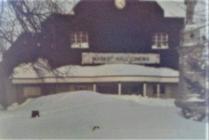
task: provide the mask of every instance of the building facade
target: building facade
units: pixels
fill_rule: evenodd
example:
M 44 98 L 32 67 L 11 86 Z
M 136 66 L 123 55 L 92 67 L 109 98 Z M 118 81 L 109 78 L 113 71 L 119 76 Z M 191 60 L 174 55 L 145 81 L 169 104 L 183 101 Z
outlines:
M 184 24 L 185 11 L 182 11 L 183 2 L 165 1 L 161 1 L 155 0 L 151 1 L 129 0 L 100 0 L 96 1 L 82 0 L 75 4 L 72 15 L 56 15 L 49 17 L 46 21 L 42 23 L 42 29 L 43 33 L 42 38 L 51 38 L 50 44 L 43 40 L 41 45 L 46 47 L 42 47 L 41 53 L 49 46 L 55 50 L 47 53 L 55 54 L 48 58 L 49 62 L 56 62 L 56 67 L 71 65 L 79 65 L 84 68 L 95 68 L 109 66 L 109 73 L 98 74 L 98 71 L 91 75 L 87 74 L 74 75 L 70 74 L 63 76 L 50 75 L 22 76 L 13 74 L 12 80 L 18 95 L 22 92 L 24 97 L 36 96 L 64 91 L 85 90 L 91 90 L 103 93 L 122 94 L 134 94 L 154 97 L 175 97 L 175 93 L 178 87 L 178 82 L 179 78 L 178 69 L 179 62 L 178 49 L 181 39 L 181 34 Z M 119 66 L 118 73 L 110 72 L 119 64 L 123 64 Z M 125 72 L 130 71 L 130 67 L 139 72 L 135 74 Z M 150 71 L 150 74 L 144 74 L 144 71 Z M 24 71 L 19 70 L 19 73 L 24 73 Z M 121 68 L 123 72 L 120 74 Z M 43 57 L 47 54 L 42 54 Z

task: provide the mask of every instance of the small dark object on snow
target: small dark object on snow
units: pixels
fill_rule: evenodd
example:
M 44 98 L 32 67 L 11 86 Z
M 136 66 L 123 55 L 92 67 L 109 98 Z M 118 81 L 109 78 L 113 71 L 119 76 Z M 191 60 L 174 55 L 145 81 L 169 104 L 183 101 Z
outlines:
M 92 129 L 92 131 L 95 131 L 96 130 L 101 128 L 98 126 L 94 126 Z
M 40 116 L 40 114 L 38 110 L 33 110 L 31 114 L 31 118 L 41 117 Z

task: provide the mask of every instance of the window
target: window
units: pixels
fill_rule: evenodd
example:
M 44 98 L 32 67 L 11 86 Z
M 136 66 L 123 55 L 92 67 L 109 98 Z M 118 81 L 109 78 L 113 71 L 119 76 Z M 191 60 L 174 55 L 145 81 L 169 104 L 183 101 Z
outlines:
M 85 49 L 89 48 L 89 42 L 88 33 L 86 32 L 78 31 L 80 32 L 75 32 L 71 34 L 71 48 Z
M 155 33 L 153 36 L 152 42 L 153 40 L 152 49 L 168 49 L 169 46 L 168 41 L 168 34 L 166 33 Z

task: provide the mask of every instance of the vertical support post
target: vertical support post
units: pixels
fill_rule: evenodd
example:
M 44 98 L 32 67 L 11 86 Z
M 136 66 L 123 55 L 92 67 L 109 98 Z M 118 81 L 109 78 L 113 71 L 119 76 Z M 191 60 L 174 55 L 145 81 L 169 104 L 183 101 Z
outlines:
M 118 83 L 118 95 L 121 95 L 122 93 L 122 84 L 120 83 Z
M 157 96 L 159 99 L 160 95 L 160 84 L 157 84 Z
M 146 97 L 147 95 L 147 84 L 145 83 L 143 83 L 143 96 Z
M 93 91 L 96 92 L 97 91 L 97 87 L 95 83 L 93 85 Z

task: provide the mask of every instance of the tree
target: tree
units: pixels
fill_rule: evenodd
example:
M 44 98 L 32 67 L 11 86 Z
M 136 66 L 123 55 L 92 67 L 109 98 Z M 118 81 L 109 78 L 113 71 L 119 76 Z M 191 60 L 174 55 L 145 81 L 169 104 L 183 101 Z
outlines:
M 45 19 L 51 15 L 56 14 L 71 14 L 74 12 L 70 9 L 79 1 L 77 0 L 43 0 L 45 1 L 39 0 L 35 1 L 27 0 L 19 0 L 17 1 L 13 0 L 10 0 L 6 1 L 0 1 L 0 39 L 4 41 L 4 47 L 9 48 L 7 47 L 11 47 L 15 40 L 19 37 L 21 33 L 26 32 L 31 32 L 36 33 L 41 31 L 41 24 Z
M 41 23 L 48 17 L 56 13 L 64 14 L 68 14 L 72 13 L 71 8 L 77 1 L 78 0 L 67 0 L 69 1 L 61 0 L 46 0 L 42 1 L 36 0 L 38 1 L 24 0 L 15 1 L 13 0 L 8 0 L 6 1 L 0 1 L 0 35 L 1 53 L 0 51 L 1 56 L 7 53 L 8 48 L 10 48 L 15 45 L 14 44 L 15 41 L 22 38 L 23 36 L 27 36 L 31 38 L 36 39 L 38 35 L 41 31 Z M 12 90 L 11 83 L 9 77 L 11 73 L 11 69 L 17 65 L 22 62 L 18 62 L 18 64 L 12 64 L 12 66 L 6 62 L 9 62 L 3 57 L 0 63 L 0 101 L 4 106 L 8 105 L 8 99 L 11 99 L 13 94 L 12 93 L 11 88 Z M 36 44 L 38 48 L 39 45 Z
M 194 118 L 198 120 L 202 120 L 207 113 L 206 111 L 208 108 L 208 93 L 209 91 L 208 86 L 209 80 L 208 82 L 209 61 L 208 63 L 209 57 L 208 52 L 209 48 L 208 43 L 208 24 L 206 12 L 208 5 L 207 1 L 200 1 L 200 2 L 188 0 L 187 3 L 187 19 L 184 31 L 183 32 L 182 45 L 180 49 L 180 82 L 179 97 L 176 101 L 176 105 L 182 108 L 184 117 L 189 118 Z M 193 98 L 196 97 L 196 99 Z M 196 9 L 195 7 L 196 4 Z

